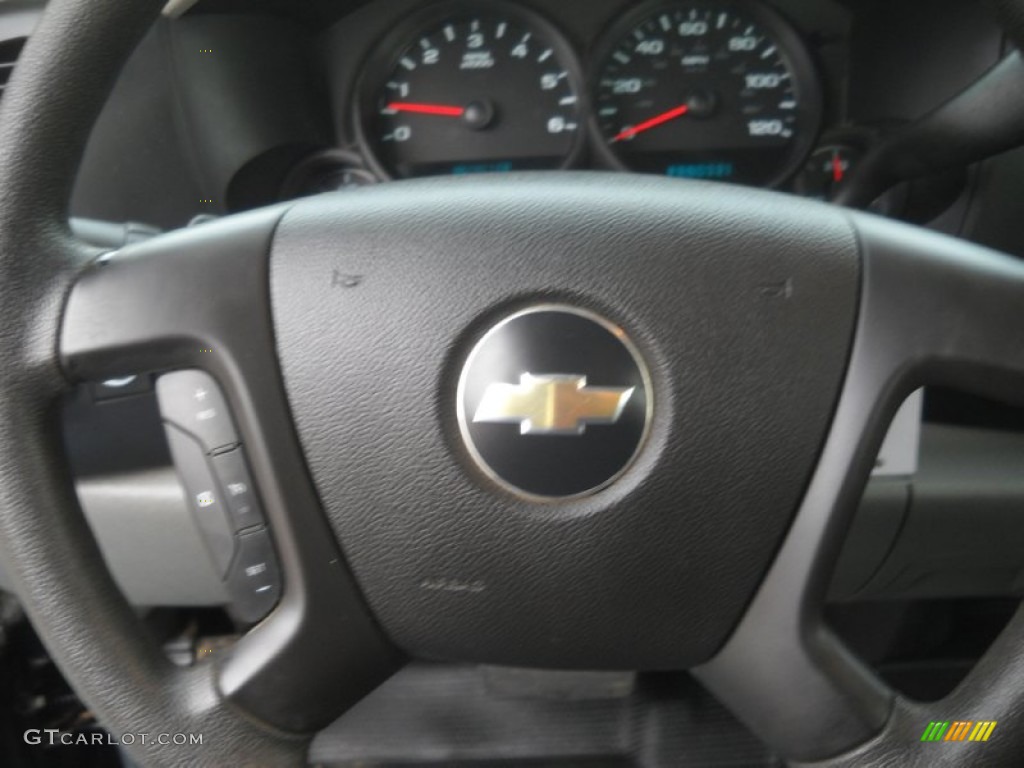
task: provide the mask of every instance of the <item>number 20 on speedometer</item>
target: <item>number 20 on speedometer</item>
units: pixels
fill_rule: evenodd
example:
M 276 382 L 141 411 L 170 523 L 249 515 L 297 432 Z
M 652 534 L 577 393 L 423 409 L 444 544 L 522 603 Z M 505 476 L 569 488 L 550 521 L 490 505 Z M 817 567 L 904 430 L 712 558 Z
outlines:
M 604 159 L 615 167 L 679 177 L 713 179 L 763 186 L 782 184 L 799 166 L 813 145 L 821 117 L 821 91 L 810 58 L 795 32 L 777 14 L 757 3 L 660 2 L 643 6 L 614 26 L 599 49 L 592 85 L 596 124 Z

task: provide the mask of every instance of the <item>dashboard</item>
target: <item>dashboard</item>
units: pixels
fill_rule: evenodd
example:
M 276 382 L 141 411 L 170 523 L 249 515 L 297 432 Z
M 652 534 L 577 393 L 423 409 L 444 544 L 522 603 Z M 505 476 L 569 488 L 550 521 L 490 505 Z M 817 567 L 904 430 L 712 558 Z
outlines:
M 356 175 L 356 182 L 431 175 L 581 168 L 628 171 L 774 187 L 787 185 L 821 196 L 850 169 L 851 149 L 835 147 L 809 162 L 825 118 L 826 96 L 820 72 L 829 67 L 828 51 L 813 50 L 785 10 L 760 1 L 658 0 L 642 3 L 603 2 L 542 4 L 496 0 L 465 0 L 415 6 L 413 14 L 395 4 L 367 7 L 367 12 L 338 25 L 331 50 L 350 51 L 352 38 L 371 40 L 357 65 L 336 68 L 354 74 L 336 83 L 338 132 L 357 152 L 369 176 Z M 829 39 L 842 40 L 848 17 L 839 8 L 822 6 L 799 18 Z M 375 35 L 382 23 L 388 32 Z
M 543 16 L 516 4 L 488 1 L 429 7 L 403 22 L 376 47 L 359 76 L 352 113 L 359 145 L 379 178 L 565 168 L 579 163 L 582 155 L 598 166 L 690 178 L 709 178 L 772 186 L 789 177 L 812 143 L 821 118 L 821 91 L 809 53 L 791 27 L 765 4 L 736 6 L 686 0 L 648 3 L 618 16 L 599 40 L 585 63 L 567 38 Z
M 329 2 L 202 0 L 185 17 L 160 24 L 140 47 L 97 126 L 76 194 L 76 215 L 105 220 L 132 220 L 165 228 L 183 226 L 199 215 L 220 215 L 297 197 L 416 176 L 540 169 L 626 170 L 764 187 L 825 199 L 886 130 L 923 115 L 960 91 L 999 60 L 1005 41 L 982 7 L 964 0 L 647 0 L 348 0 Z M 890 199 L 885 212 L 927 222 L 952 209 L 946 231 L 958 232 L 968 220 L 974 180 L 965 176 L 923 190 L 923 202 Z M 154 182 L 163 192 L 157 200 L 147 192 Z
M 74 192 L 73 215 L 94 221 L 131 223 L 129 235 L 182 227 L 219 216 L 317 193 L 359 194 L 359 188 L 417 176 L 567 169 L 642 172 L 705 182 L 746 184 L 824 199 L 886 131 L 926 114 L 964 88 L 1001 58 L 1005 40 L 979 3 L 967 0 L 307 0 L 202 0 L 183 17 L 158 23 L 130 60 L 96 125 Z M 81 390 L 65 412 L 68 450 L 77 471 L 80 497 L 115 574 L 139 605 L 222 605 L 225 588 L 204 555 L 204 542 L 189 521 L 183 488 L 172 466 L 150 377 L 140 377 L 126 387 Z M 1024 256 L 1023 150 L 885 200 L 884 212 Z M 958 400 L 944 402 L 929 394 L 918 468 L 919 398 L 908 404 L 882 454 L 869 498 L 882 512 L 866 519 L 868 542 L 902 536 L 911 476 L 917 497 L 926 498 L 929 468 L 936 464 L 936 422 L 970 428 L 1005 424 L 1003 412 L 984 422 Z M 42 4 L 36 2 L 2 2 L 0 6 L 0 76 L 7 76 Z M 879 563 L 854 556 L 848 569 L 850 586 L 863 584 Z M 931 564 L 905 571 L 905 594 L 923 589 Z M 978 448 L 983 464 L 1006 452 Z M 141 515 L 125 498 L 147 499 Z
M 713 191 L 725 182 L 827 201 L 886 134 L 942 105 L 1001 59 L 1008 46 L 977 0 L 201 0 L 180 18 L 160 20 L 132 56 L 98 120 L 71 201 L 77 235 L 108 247 L 250 209 L 319 194 L 360 195 L 364 188 L 413 178 L 539 171 L 601 171 L 601 183 L 612 185 L 629 173 L 653 174 Z M 150 372 L 80 385 L 62 407 L 64 443 L 81 506 L 115 580 L 134 606 L 190 610 L 225 635 L 260 621 L 282 595 L 282 575 L 247 457 L 217 382 L 203 371 Z M 1019 595 L 1024 579 L 1019 511 L 1024 501 L 1024 416 L 942 390 L 915 393 L 895 417 L 829 588 L 830 602 L 853 604 Z M 875 203 L 875 211 L 1024 256 L 1024 148 L 956 172 L 902 186 Z M 42 4 L 31 0 L 0 0 L 0 94 Z M 473 593 L 479 583 L 429 580 L 420 589 Z M 341 289 L 360 280 L 335 271 L 332 281 Z M 0 591 L 12 587 L 0 561 Z
M 541 0 L 371 3 L 339 21 L 325 38 L 325 60 L 337 144 L 353 151 L 358 158 L 312 158 L 309 175 L 291 186 L 296 192 L 415 176 L 562 168 L 621 170 L 769 187 L 826 200 L 885 129 L 922 114 L 956 92 L 999 58 L 1001 37 L 965 3 L 942 3 L 940 29 L 923 29 L 914 2 L 895 3 L 768 0 L 569 0 L 555 4 Z M 945 45 L 950 22 L 959 26 L 962 69 L 952 70 L 935 61 L 927 38 L 935 34 Z M 936 82 L 900 84 L 903 78 L 932 65 L 940 68 Z M 878 90 L 887 91 L 888 107 L 874 101 Z M 907 48 L 917 48 L 918 62 L 906 63 Z

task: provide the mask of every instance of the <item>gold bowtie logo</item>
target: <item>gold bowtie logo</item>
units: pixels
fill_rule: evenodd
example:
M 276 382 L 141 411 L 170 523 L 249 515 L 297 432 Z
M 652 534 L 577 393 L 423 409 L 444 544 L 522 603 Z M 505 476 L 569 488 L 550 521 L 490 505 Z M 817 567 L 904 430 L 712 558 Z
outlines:
M 583 435 L 588 425 L 613 424 L 617 422 L 636 388 L 608 388 L 586 387 L 587 377 L 574 375 L 533 375 L 528 373 L 521 375 L 519 384 L 495 383 L 488 386 L 472 421 L 490 423 L 519 423 L 522 435 Z

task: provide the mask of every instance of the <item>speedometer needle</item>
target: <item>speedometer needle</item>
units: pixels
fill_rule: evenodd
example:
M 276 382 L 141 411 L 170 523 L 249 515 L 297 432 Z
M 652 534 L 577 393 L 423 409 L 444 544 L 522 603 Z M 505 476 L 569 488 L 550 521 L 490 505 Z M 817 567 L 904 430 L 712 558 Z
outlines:
M 404 112 L 451 117 L 461 117 L 465 114 L 465 109 L 461 107 L 431 104 L 392 102 L 387 105 L 387 109 L 399 112 Z
M 611 140 L 613 143 L 634 138 L 637 135 L 665 123 L 683 116 L 689 112 L 689 106 L 685 104 L 667 111 L 638 125 L 625 128 Z

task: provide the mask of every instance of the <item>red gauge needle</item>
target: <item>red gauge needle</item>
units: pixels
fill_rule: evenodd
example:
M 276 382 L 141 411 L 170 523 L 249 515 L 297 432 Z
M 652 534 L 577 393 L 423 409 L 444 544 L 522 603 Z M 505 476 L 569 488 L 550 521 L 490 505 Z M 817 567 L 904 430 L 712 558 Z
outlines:
M 451 117 L 461 117 L 465 114 L 465 109 L 461 107 L 431 104 L 392 102 L 387 105 L 387 109 L 402 112 Z
M 685 104 L 667 111 L 636 126 L 625 128 L 611 140 L 613 143 L 633 138 L 637 135 L 648 130 L 685 115 L 689 112 L 689 106 Z
M 844 171 L 842 161 L 838 152 L 833 154 L 832 161 L 832 165 L 833 179 L 835 183 L 841 183 L 844 177 Z

